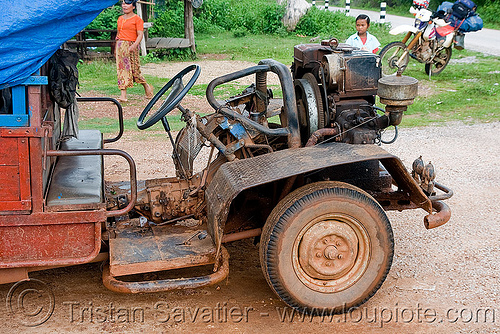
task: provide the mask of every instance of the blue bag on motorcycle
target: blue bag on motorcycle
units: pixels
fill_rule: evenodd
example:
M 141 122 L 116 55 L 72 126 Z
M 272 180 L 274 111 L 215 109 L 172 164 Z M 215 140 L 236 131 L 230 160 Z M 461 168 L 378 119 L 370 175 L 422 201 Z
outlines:
M 463 21 L 459 28 L 459 31 L 464 32 L 471 32 L 481 30 L 483 27 L 483 22 L 481 18 L 477 14 L 475 15 L 470 16 Z
M 471 9 L 475 7 L 475 5 L 473 2 L 468 0 L 459 0 L 455 2 L 455 4 L 447 1 L 443 2 L 437 9 L 437 12 L 441 12 L 450 14 L 446 17 L 446 21 L 450 23 L 454 27 L 459 27 L 459 32 L 469 32 L 481 30 L 483 27 L 483 22 L 481 18 Z M 457 16 L 454 8 L 457 8 L 456 4 L 465 1 L 469 4 L 466 7 L 472 6 L 468 12 L 469 16 L 465 18 Z

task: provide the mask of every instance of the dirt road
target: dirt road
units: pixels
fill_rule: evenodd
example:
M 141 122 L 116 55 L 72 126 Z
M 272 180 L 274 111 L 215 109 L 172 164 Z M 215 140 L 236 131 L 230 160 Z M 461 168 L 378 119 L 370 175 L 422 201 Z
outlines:
M 419 333 L 500 332 L 500 289 L 498 284 L 500 275 L 500 212 L 498 201 L 500 194 L 500 123 L 470 125 L 450 124 L 445 126 L 410 129 L 402 129 L 396 143 L 385 147 L 388 151 L 400 156 L 407 167 L 418 154 L 435 164 L 439 181 L 453 188 L 455 195 L 449 202 L 453 213 L 449 223 L 434 230 L 424 230 L 423 221 L 424 211 L 390 212 L 396 243 L 394 263 L 387 279 L 375 296 L 362 306 L 344 315 L 323 318 L 293 315 L 268 287 L 261 272 L 258 257 L 258 247 L 249 240 L 236 242 L 226 245 L 231 256 L 229 278 L 217 286 L 202 289 L 150 294 L 128 295 L 117 294 L 107 290 L 102 284 L 99 263 L 35 273 L 31 276 L 46 283 L 54 293 L 54 313 L 45 323 L 35 328 L 38 333 L 70 332 L 170 332 L 177 331 L 210 333 L 229 332 L 239 333 L 288 332 L 318 332 L 329 331 L 356 332 Z M 162 145 L 154 145 L 159 139 L 142 141 L 138 150 L 136 141 L 126 138 L 114 147 L 129 150 L 138 163 L 140 175 L 148 177 L 163 176 L 165 171 L 158 163 L 164 156 L 160 153 Z M 34 329 L 19 324 L 8 314 L 5 303 L 0 303 L 0 316 L 4 332 L 29 332 Z M 11 285 L 0 285 L 0 298 L 5 301 Z M 144 163 L 147 156 L 159 156 L 153 163 Z M 165 166 L 172 162 L 163 160 Z

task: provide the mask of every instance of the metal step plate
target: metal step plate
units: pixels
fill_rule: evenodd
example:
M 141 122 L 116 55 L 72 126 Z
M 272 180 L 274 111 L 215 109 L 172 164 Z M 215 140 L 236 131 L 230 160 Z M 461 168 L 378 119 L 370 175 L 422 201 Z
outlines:
M 112 276 L 119 276 L 176 269 L 204 265 L 215 263 L 216 250 L 213 242 L 204 225 L 192 227 L 179 225 L 157 226 L 148 226 L 142 227 L 136 226 L 130 223 L 119 223 L 119 226 L 110 233 L 110 272 Z

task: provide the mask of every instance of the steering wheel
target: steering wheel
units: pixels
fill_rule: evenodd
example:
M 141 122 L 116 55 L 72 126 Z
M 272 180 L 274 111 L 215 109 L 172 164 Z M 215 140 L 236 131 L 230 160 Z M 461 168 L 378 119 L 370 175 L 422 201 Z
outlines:
M 162 119 L 170 112 L 177 107 L 182 99 L 192 87 L 200 75 L 201 69 L 199 65 L 194 64 L 187 67 L 176 75 L 170 80 L 167 83 L 151 100 L 147 105 L 137 120 L 137 127 L 142 130 L 146 129 L 157 123 L 158 121 Z M 153 107 L 158 101 L 172 86 L 172 90 L 157 111 L 149 119 L 145 120 L 146 117 Z M 182 79 L 185 75 L 194 70 L 194 73 L 185 87 L 182 82 Z

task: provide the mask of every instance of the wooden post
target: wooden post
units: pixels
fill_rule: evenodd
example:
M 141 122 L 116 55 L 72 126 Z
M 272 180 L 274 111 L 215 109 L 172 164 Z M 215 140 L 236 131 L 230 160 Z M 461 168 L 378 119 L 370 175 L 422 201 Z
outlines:
M 192 1 L 184 0 L 184 20 L 185 34 L 185 38 L 190 40 L 189 41 L 191 46 L 191 50 L 192 50 L 194 54 L 196 51 L 194 34 L 193 15 L 193 8 L 191 2 Z
M 145 42 L 146 37 L 146 33 L 144 33 L 144 36 L 140 43 L 141 55 L 143 56 L 147 55 L 146 44 L 146 40 Z M 139 3 L 138 2 L 136 6 L 137 10 L 137 15 L 142 19 L 144 20 L 143 8 L 143 4 Z M 147 12 L 146 15 L 147 17 Z

